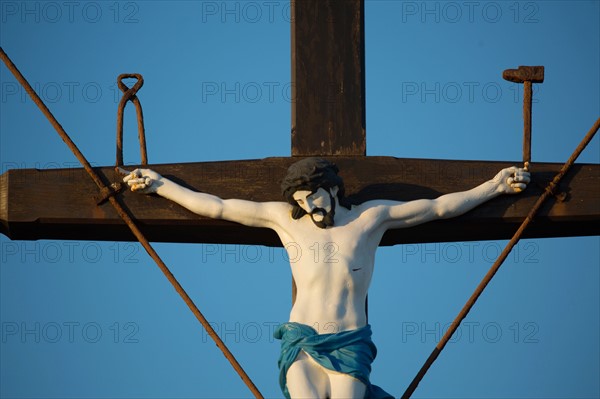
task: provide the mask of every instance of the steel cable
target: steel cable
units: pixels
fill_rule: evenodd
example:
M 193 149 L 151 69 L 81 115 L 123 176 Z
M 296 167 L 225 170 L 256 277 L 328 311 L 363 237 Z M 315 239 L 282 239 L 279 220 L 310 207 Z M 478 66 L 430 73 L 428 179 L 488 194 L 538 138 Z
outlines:
M 411 397 L 420 382 L 431 366 L 435 361 L 461 323 L 467 315 L 488 284 L 492 279 L 514 246 L 516 245 L 524 231 L 531 222 L 541 206 L 549 196 L 553 195 L 557 185 L 573 164 L 581 153 L 593 138 L 595 134 L 600 127 L 600 117 L 592 127 L 570 157 L 544 191 L 540 196 L 518 229 L 497 259 L 484 277 L 452 323 L 450 327 L 436 346 L 408 387 L 402 396 L 402 399 L 407 399 Z
M 0 57 L 10 71 L 24 88 L 34 102 L 51 123 L 61 138 L 68 146 L 101 191 L 101 195 L 110 201 L 117 213 L 121 217 L 144 248 L 173 286 L 219 348 L 241 378 L 257 399 L 263 399 L 262 395 L 230 351 L 180 284 L 140 230 L 126 209 L 114 195 L 109 195 L 113 190 L 105 185 L 85 157 L 31 86 L 0 46 Z

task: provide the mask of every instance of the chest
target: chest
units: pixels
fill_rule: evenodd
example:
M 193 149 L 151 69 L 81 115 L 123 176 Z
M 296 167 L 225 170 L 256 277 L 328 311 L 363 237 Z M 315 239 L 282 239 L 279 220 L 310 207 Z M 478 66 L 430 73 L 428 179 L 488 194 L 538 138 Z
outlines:
M 380 238 L 360 220 L 353 220 L 323 229 L 317 226 L 307 217 L 291 222 L 280 236 L 292 265 L 296 263 L 321 265 L 326 264 L 337 264 L 351 266 L 357 264 L 362 265 L 372 263 Z

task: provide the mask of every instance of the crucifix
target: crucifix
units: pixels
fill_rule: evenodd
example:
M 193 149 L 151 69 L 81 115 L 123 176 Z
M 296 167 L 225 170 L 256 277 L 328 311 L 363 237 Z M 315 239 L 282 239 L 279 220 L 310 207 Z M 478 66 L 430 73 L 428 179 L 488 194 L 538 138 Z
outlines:
M 405 201 L 422 198 L 434 198 L 442 194 L 466 190 L 492 176 L 510 163 L 492 162 L 416 160 L 366 156 L 364 73 L 363 1 L 299 1 L 293 3 L 292 52 L 293 107 L 292 112 L 292 157 L 259 160 L 167 165 L 153 165 L 152 169 L 193 189 L 217 195 L 221 198 L 240 198 L 255 201 L 281 201 L 279 184 L 289 166 L 303 157 L 316 156 L 332 158 L 338 166 L 345 182 L 346 190 L 353 202 L 360 203 L 375 199 Z M 0 216 L 3 233 L 13 239 L 34 239 L 47 238 L 105 240 L 132 240 L 133 236 L 108 203 L 94 200 L 97 189 L 83 174 L 83 170 L 17 170 L 5 173 L 1 180 Z M 223 243 L 282 245 L 277 235 L 270 229 L 243 226 L 223 220 L 199 217 L 185 209 L 173 206 L 165 200 L 121 192 L 120 196 L 151 241 Z M 517 197 L 499 197 L 459 218 L 428 223 L 409 229 L 392 229 L 382 237 L 381 246 L 407 243 L 479 240 L 509 238 L 542 190 L 532 185 L 524 194 Z M 536 221 L 526 233 L 526 237 L 598 235 L 598 192 L 591 183 L 598 177 L 598 165 L 577 165 L 559 190 L 571 196 L 566 202 L 553 201 L 545 205 Z M 534 181 L 547 182 L 559 168 L 560 164 L 534 164 Z M 113 168 L 96 168 L 106 184 L 116 183 Z M 481 223 L 487 223 L 484 231 Z

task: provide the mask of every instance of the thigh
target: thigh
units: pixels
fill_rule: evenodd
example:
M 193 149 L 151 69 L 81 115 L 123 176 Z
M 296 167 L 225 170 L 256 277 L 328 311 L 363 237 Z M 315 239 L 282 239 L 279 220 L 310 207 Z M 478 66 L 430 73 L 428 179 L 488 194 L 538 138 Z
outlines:
M 366 386 L 360 381 L 348 375 L 336 373 L 337 374 L 329 374 L 331 394 L 330 399 L 354 399 L 365 398 L 366 390 Z
M 329 380 L 326 374 L 320 366 L 301 350 L 297 357 L 288 370 L 286 376 L 288 391 L 292 399 L 301 398 L 324 398 L 328 396 Z

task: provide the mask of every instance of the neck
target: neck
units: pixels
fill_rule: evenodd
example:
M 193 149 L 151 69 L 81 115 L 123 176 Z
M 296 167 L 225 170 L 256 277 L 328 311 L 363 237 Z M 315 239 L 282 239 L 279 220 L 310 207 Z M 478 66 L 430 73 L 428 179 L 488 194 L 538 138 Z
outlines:
M 336 212 L 340 212 L 344 213 L 344 212 L 348 211 L 348 209 L 340 205 L 339 199 L 336 195 L 334 198 Z
M 338 196 L 334 197 L 335 205 L 334 226 L 339 220 L 346 216 L 349 211 L 350 210 L 345 207 L 340 205 L 338 197 L 336 197 Z

